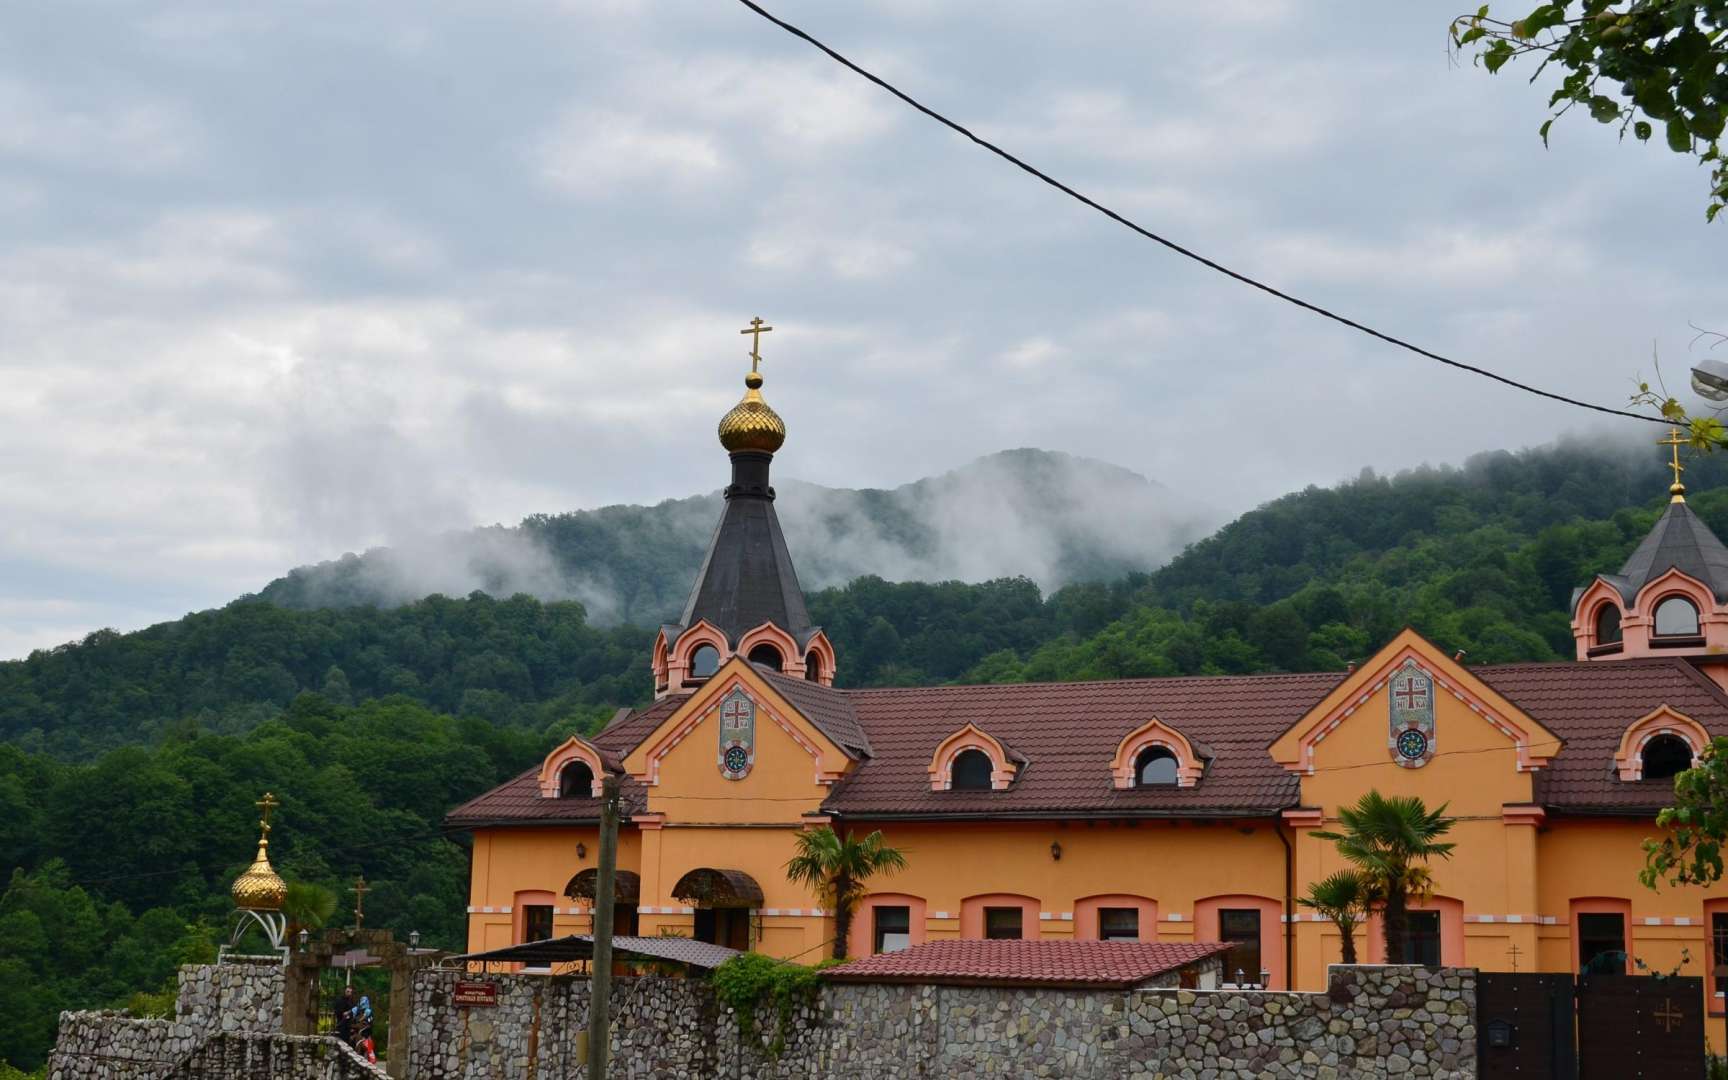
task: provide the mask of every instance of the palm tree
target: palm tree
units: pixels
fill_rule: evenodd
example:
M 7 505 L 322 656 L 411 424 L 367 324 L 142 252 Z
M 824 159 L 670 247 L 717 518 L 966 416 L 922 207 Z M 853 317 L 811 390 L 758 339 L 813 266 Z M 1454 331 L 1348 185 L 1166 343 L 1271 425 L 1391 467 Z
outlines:
M 337 905 L 337 896 L 330 889 L 314 883 L 296 882 L 287 885 L 282 908 L 287 924 L 286 933 L 287 941 L 295 941 L 300 930 L 313 930 L 321 928 L 335 912 Z
M 1430 812 L 1420 797 L 1387 797 L 1372 789 L 1352 807 L 1340 807 L 1339 816 L 1344 829 L 1341 833 L 1317 832 L 1312 835 L 1336 842 L 1339 852 L 1357 868 L 1369 888 L 1383 905 L 1383 931 L 1387 962 L 1396 962 L 1403 955 L 1407 932 L 1407 912 L 1410 899 L 1428 894 L 1432 888 L 1432 875 L 1424 863 L 1432 857 L 1449 858 L 1455 844 L 1436 839 L 1448 833 L 1456 821 L 1445 816 L 1446 804 Z
M 854 910 L 867 891 L 865 882 L 874 875 L 902 870 L 908 865 L 904 853 L 887 844 L 881 832 L 876 830 L 859 842 L 850 830 L 843 841 L 831 827 L 800 832 L 796 839 L 797 852 L 785 867 L 788 881 L 809 885 L 835 914 L 835 932 L 832 957 L 845 960 L 850 926 Z
M 1299 904 L 1313 909 L 1334 922 L 1342 936 L 1342 964 L 1353 965 L 1357 963 L 1354 931 L 1366 914 L 1371 897 L 1368 885 L 1360 872 L 1344 869 L 1310 884 L 1306 896 L 1297 900 Z

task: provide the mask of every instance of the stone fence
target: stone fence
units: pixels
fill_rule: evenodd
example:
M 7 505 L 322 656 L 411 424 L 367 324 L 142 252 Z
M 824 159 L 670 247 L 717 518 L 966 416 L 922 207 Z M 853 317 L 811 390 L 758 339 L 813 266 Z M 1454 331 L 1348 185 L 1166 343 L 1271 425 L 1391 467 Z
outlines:
M 737 1018 L 700 979 L 619 978 L 612 993 L 612 1074 L 621 1077 L 720 1076 L 762 1080 L 840 1077 L 1209 1077 L 1262 1077 L 1337 1080 L 1394 1077 L 1472 1078 L 1476 1075 L 1475 972 L 1468 969 L 1357 965 L 1332 968 L 1327 993 L 1175 990 L 1091 991 L 973 987 L 831 984 L 789 1014 L 783 1028 L 774 1002 L 761 1003 L 752 1035 L 743 1036 Z M 478 974 L 429 969 L 415 975 L 411 1029 L 413 1080 L 572 1080 L 583 1076 L 589 983 L 585 978 Z M 497 996 L 494 1006 L 456 1006 L 455 983 L 491 983 Z
M 61 1013 L 57 1040 L 48 1062 L 48 1080 L 208 1080 L 243 1077 L 247 1080 L 387 1080 L 387 1075 L 332 1038 L 282 1035 L 283 970 L 279 964 L 188 965 L 180 970 L 175 1019 L 139 1019 L 120 1009 Z

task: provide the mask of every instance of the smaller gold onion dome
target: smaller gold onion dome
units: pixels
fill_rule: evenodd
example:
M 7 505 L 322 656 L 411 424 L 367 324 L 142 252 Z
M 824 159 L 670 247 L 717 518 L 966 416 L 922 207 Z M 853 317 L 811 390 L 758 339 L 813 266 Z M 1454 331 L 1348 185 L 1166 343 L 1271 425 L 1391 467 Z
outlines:
M 744 377 L 747 390 L 742 400 L 721 419 L 718 428 L 719 441 L 728 452 L 755 451 L 774 453 L 783 445 L 786 435 L 785 425 L 781 417 L 763 400 L 760 390 L 763 380 L 759 373 L 753 371 Z
M 278 804 L 273 795 L 267 793 L 258 804 L 263 811 L 263 818 L 260 822 L 261 833 L 254 862 L 232 883 L 231 892 L 238 908 L 260 911 L 278 911 L 284 904 L 287 886 L 270 864 L 267 853 L 270 826 L 268 821 L 270 810 Z

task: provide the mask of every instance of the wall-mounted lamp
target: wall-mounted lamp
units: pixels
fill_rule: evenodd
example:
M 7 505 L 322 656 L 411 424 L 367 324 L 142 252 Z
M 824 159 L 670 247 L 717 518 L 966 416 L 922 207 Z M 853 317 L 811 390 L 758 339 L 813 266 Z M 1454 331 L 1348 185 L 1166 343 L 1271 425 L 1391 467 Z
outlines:
M 305 949 L 309 941 L 309 931 L 303 928 L 298 933 L 297 937 L 300 948 Z
M 409 943 L 411 948 L 419 948 L 421 934 L 418 930 L 410 931 L 409 938 Z
M 576 853 L 579 860 L 586 858 L 586 848 L 585 843 L 579 841 L 576 846 Z
M 1051 857 L 1053 861 L 1060 861 L 1063 850 L 1059 841 L 1052 841 L 1050 848 Z

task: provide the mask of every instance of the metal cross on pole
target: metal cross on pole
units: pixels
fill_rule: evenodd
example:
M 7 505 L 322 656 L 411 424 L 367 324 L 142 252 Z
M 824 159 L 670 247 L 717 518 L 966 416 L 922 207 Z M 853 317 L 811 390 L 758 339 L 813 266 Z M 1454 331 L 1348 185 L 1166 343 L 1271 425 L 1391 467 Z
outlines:
M 362 928 L 364 916 L 363 909 L 363 899 L 366 892 L 371 891 L 362 873 L 357 879 L 352 891 L 355 895 L 354 930 L 358 931 Z
M 741 335 L 753 335 L 753 342 L 750 356 L 752 360 L 752 373 L 757 372 L 760 359 L 759 348 L 761 333 L 773 331 L 773 327 L 764 325 L 764 321 L 758 316 L 751 319 L 751 326 L 740 331 Z

